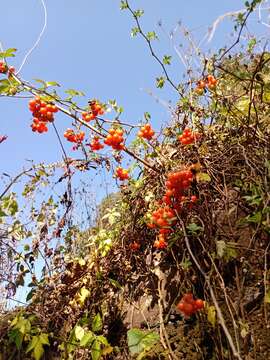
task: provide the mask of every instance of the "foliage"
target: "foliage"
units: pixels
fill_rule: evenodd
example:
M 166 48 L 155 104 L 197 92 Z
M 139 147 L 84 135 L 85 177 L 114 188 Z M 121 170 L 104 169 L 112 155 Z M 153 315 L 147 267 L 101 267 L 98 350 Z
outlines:
M 145 11 L 132 9 L 128 1 L 121 1 L 121 9 L 130 13 L 136 23 L 130 34 L 141 36 L 163 72 L 156 79 L 156 88 L 162 88 L 168 84 L 175 90 L 179 99 L 173 111 L 173 121 L 158 134 L 152 127 L 150 113 L 144 112 L 144 123 L 133 125 L 122 121 L 123 108 L 113 100 L 103 102 L 97 99 L 85 100 L 85 93 L 68 88 L 64 99 L 58 93 L 59 82 L 36 79 L 34 84 L 24 81 L 7 61 L 16 55 L 13 48 L 0 52 L 0 92 L 1 96 L 32 96 L 28 106 L 32 114 L 32 131 L 43 137 L 47 131 L 56 131 L 61 150 L 64 139 L 72 144 L 73 154 L 83 154 L 83 158 L 68 157 L 63 150 L 63 161 L 53 164 L 34 164 L 6 183 L 0 198 L 0 241 L 2 264 L 0 278 L 6 290 L 6 298 L 13 298 L 19 286 L 30 287 L 26 305 L 13 311 L 3 311 L 0 321 L 0 345 L 2 358 L 30 358 L 97 359 L 150 358 L 172 359 L 186 353 L 191 345 L 193 359 L 241 359 L 245 357 L 259 358 L 256 349 L 261 348 L 262 358 L 267 358 L 270 350 L 265 341 L 269 317 L 269 255 L 270 211 L 269 195 L 270 173 L 270 145 L 269 96 L 270 53 L 265 49 L 257 52 L 255 37 L 231 56 L 231 51 L 238 45 L 249 17 L 261 2 L 257 0 L 245 3 L 246 11 L 237 14 L 235 23 L 236 43 L 207 59 L 199 52 L 202 70 L 198 76 L 194 69 L 188 69 L 186 82 L 179 84 L 171 79 L 166 68 L 173 62 L 170 55 L 157 56 L 154 47 L 159 35 L 154 31 L 144 32 L 141 23 Z M 95 220 L 84 227 L 73 220 L 76 205 L 75 194 L 87 194 L 85 187 L 76 190 L 72 188 L 74 173 L 89 171 L 99 167 L 113 170 L 120 191 L 105 198 L 96 210 Z M 197 325 L 201 337 L 189 337 L 183 346 L 170 332 L 171 323 L 174 318 L 176 330 L 192 332 Z M 59 111 L 72 121 L 62 137 L 54 127 Z M 59 183 L 63 188 L 60 198 L 44 195 L 42 189 L 55 190 Z M 12 190 L 16 182 L 25 178 L 22 196 Z M 128 170 L 120 167 L 129 157 L 134 161 Z M 76 100 L 78 96 L 86 102 L 82 108 Z M 134 326 L 133 312 L 137 312 L 138 325 Z M 35 270 L 40 264 L 44 265 L 40 274 Z M 86 136 L 85 129 L 90 130 L 90 138 Z M 129 147 L 128 137 L 134 140 Z

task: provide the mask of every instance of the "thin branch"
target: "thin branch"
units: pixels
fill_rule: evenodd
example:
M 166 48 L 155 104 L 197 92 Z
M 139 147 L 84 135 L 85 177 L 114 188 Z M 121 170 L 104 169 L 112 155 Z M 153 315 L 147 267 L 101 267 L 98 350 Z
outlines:
M 40 0 L 44 11 L 44 23 L 41 31 L 36 41 L 29 51 L 26 54 L 22 62 L 22 63 L 16 73 L 17 74 L 19 74 L 26 62 L 28 58 L 38 45 L 39 44 L 47 26 L 47 11 L 46 6 L 44 0 Z
M 248 19 L 248 18 L 255 8 L 251 7 L 244 18 L 239 31 L 238 34 L 237 38 L 233 44 L 226 50 L 223 53 L 218 60 L 222 60 L 224 56 L 228 53 L 239 43 L 241 36 L 242 33 Z
M 183 97 L 183 95 L 180 91 L 178 87 L 173 83 L 169 76 L 164 64 L 162 62 L 156 54 L 152 46 L 151 42 L 145 34 L 142 29 L 139 21 L 138 18 L 135 13 L 131 8 L 128 2 L 129 1 L 126 1 L 127 7 L 129 11 L 130 11 L 134 18 L 137 26 L 141 35 L 145 40 L 150 50 L 151 54 L 160 65 L 163 71 L 166 78 L 166 79 L 170 84 L 177 92 L 180 96 L 181 97 Z

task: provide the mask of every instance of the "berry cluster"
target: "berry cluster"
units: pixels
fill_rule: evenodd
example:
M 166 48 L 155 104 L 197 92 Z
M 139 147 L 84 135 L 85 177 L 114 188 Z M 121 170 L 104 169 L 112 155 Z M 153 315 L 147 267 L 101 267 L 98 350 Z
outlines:
M 5 74 L 6 74 L 8 70 L 8 66 L 2 61 L 0 61 L 0 73 Z
M 195 90 L 198 95 L 202 95 L 203 94 L 205 89 L 207 88 L 211 90 L 213 90 L 216 88 L 217 80 L 213 75 L 208 75 L 205 80 L 199 80 L 197 84 L 197 86 Z
M 192 293 L 188 293 L 186 294 L 185 294 L 179 303 L 178 302 L 177 308 L 183 313 L 185 317 L 188 317 L 200 310 L 204 308 L 204 301 L 200 299 L 197 299 L 195 300 Z
M 121 167 L 117 167 L 116 170 L 115 175 L 118 179 L 122 181 L 127 180 L 129 179 L 129 175 L 127 170 L 126 170 Z
M 206 80 L 206 84 L 209 89 L 214 90 L 216 86 L 217 82 L 217 79 L 212 75 L 208 75 Z
M 160 228 L 162 234 L 163 233 L 168 233 L 168 230 L 167 232 L 168 229 L 170 233 L 170 227 L 174 221 L 176 216 L 174 210 L 167 206 L 162 207 L 162 206 L 156 210 L 152 213 L 151 218 L 151 222 L 147 224 L 149 228 Z
M 174 172 L 169 173 L 167 177 L 166 186 L 166 191 L 161 201 L 158 202 L 159 208 L 151 213 L 149 222 L 147 224 L 148 227 L 152 229 L 158 229 L 159 231 L 158 239 L 154 242 L 154 247 L 158 249 L 162 249 L 167 246 L 166 237 L 171 234 L 172 230 L 172 226 L 174 226 L 176 222 L 177 214 L 183 207 L 184 202 L 188 204 L 189 208 L 192 208 L 194 203 L 196 203 L 198 199 L 196 195 L 185 196 L 185 192 L 189 189 L 194 177 L 194 172 L 193 168 L 186 170 L 182 170 Z
M 174 223 L 176 218 L 174 210 L 167 206 L 163 207 L 160 207 L 152 213 L 150 222 L 146 225 L 150 228 L 153 229 L 159 229 L 159 233 L 157 238 L 155 241 L 153 246 L 157 249 L 163 249 L 167 247 L 167 241 L 166 236 L 170 234 L 172 230 L 171 231 L 171 227 Z
M 99 102 L 98 102 L 94 100 L 89 102 L 89 107 L 90 107 L 89 111 L 81 113 L 84 121 L 88 122 L 95 119 L 98 115 L 102 115 L 104 114 L 104 110 Z
M 99 139 L 101 139 L 97 136 L 95 136 L 90 144 L 90 147 L 92 151 L 96 151 L 100 150 L 104 148 L 104 145 L 100 143 Z
M 74 143 L 81 144 L 84 139 L 85 133 L 82 131 L 75 133 L 73 129 L 67 129 L 64 134 L 64 137 L 70 142 Z
M 150 124 L 149 123 L 141 127 L 140 131 L 138 132 L 138 136 L 145 139 L 150 140 L 152 139 L 155 133 Z
M 54 120 L 54 115 L 58 110 L 57 106 L 53 104 L 47 103 L 44 101 L 42 101 L 38 96 L 33 99 L 29 101 L 29 109 L 32 113 L 33 117 L 33 121 L 31 125 L 32 131 L 40 133 L 47 132 L 48 130 L 47 123 L 49 122 L 53 122 Z
M 191 144 L 200 137 L 200 134 L 193 132 L 188 128 L 187 128 L 183 131 L 182 135 L 179 136 L 178 139 L 181 143 L 183 145 L 187 145 Z
M 193 173 L 189 170 L 182 170 L 180 171 L 172 172 L 168 174 L 166 183 L 166 192 L 163 198 L 163 201 L 168 205 L 173 205 L 173 199 L 175 204 L 176 203 L 186 200 L 183 196 L 185 190 L 187 190 L 190 186 L 193 179 Z
M 165 236 L 165 234 L 160 233 L 158 236 L 158 237 L 155 241 L 153 246 L 157 249 L 165 249 L 167 246 L 167 242 Z
M 124 147 L 124 143 L 123 145 L 124 140 L 123 135 L 123 131 L 124 130 L 111 128 L 109 131 L 109 136 L 108 134 L 104 142 L 105 144 L 110 146 L 115 150 L 122 150 Z

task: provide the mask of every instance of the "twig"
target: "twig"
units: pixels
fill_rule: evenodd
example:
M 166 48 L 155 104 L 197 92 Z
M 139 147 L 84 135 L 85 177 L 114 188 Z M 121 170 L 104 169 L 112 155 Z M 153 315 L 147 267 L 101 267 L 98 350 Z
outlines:
M 182 98 L 183 96 L 183 95 L 178 88 L 172 81 L 169 76 L 164 64 L 162 62 L 156 54 L 153 49 L 151 42 L 145 34 L 142 29 L 140 23 L 138 19 L 138 17 L 135 13 L 131 8 L 128 1 L 126 1 L 127 7 L 129 11 L 130 11 L 134 18 L 138 28 L 141 35 L 145 40 L 150 50 L 151 54 L 159 64 L 161 67 L 165 75 L 166 79 L 170 84 L 177 92 Z
M 44 33 L 47 26 L 47 11 L 46 6 L 44 0 L 40 0 L 43 8 L 44 10 L 44 24 L 40 33 L 36 41 L 29 51 L 26 54 L 22 62 L 22 63 L 19 68 L 16 72 L 16 74 L 20 73 L 20 72 L 25 64 L 28 58 L 38 45 L 39 44 L 42 37 Z
M 218 61 L 222 60 L 225 55 L 230 52 L 230 50 L 234 48 L 239 42 L 241 37 L 241 35 L 246 24 L 248 18 L 255 8 L 251 7 L 244 18 L 239 31 L 238 34 L 237 38 L 233 44 L 226 50 L 223 53 L 219 58 Z

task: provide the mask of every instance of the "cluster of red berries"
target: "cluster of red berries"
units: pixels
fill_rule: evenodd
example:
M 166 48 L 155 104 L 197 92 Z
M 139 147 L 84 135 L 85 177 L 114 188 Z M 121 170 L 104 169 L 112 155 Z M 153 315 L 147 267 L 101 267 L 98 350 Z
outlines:
M 74 143 L 81 144 L 84 139 L 85 135 L 86 134 L 82 131 L 75 133 L 73 129 L 67 129 L 64 134 L 64 137 L 70 142 Z
M 158 249 L 163 249 L 167 247 L 167 243 L 166 238 L 171 232 L 171 227 L 175 223 L 176 217 L 176 215 L 173 209 L 172 209 L 168 206 L 161 206 L 156 210 L 152 213 L 150 222 L 146 225 L 150 228 L 153 229 L 159 229 L 159 233 L 157 238 L 155 242 L 154 243 L 154 247 Z
M 151 214 L 151 219 L 150 223 L 147 224 L 149 228 L 160 228 L 160 230 L 167 230 L 171 226 L 174 221 L 176 216 L 174 210 L 172 209 L 168 206 L 162 206 L 157 209 L 158 210 L 153 211 L 152 216 Z M 168 231 L 161 231 L 161 233 L 168 233 Z
M 187 190 L 190 186 L 193 179 L 193 173 L 189 170 L 179 170 L 181 171 L 172 172 L 168 174 L 166 184 L 165 182 L 166 188 L 166 192 L 163 198 L 163 201 L 168 205 L 173 205 L 173 198 L 175 204 L 185 200 L 187 199 L 183 196 L 185 190 Z M 192 196 L 193 202 L 195 200 Z
M 90 147 L 92 151 L 96 151 L 100 150 L 104 148 L 104 145 L 100 143 L 99 139 L 100 140 L 101 139 L 97 136 L 95 136 L 89 146 L 90 146 Z
M 121 167 L 117 167 L 116 170 L 115 175 L 118 179 L 122 181 L 127 180 L 129 179 L 129 175 L 127 170 L 126 170 Z
M 95 119 L 98 115 L 102 115 L 104 114 L 104 110 L 100 103 L 94 100 L 89 102 L 89 107 L 90 107 L 89 111 L 85 112 L 82 113 L 83 120 L 87 122 L 88 122 Z
M 200 310 L 204 308 L 204 301 L 200 299 L 197 299 L 195 300 L 192 293 L 188 293 L 186 294 L 185 294 L 179 303 L 178 302 L 177 308 L 183 313 L 185 317 L 188 317 Z
M 154 243 L 154 247 L 158 249 L 163 249 L 167 247 L 167 236 L 171 235 L 172 230 L 172 226 L 174 226 L 176 221 L 177 215 L 176 211 L 180 211 L 183 207 L 183 203 L 188 203 L 190 209 L 193 205 L 198 199 L 196 195 L 186 196 L 184 195 L 186 190 L 188 190 L 193 180 L 195 171 L 192 166 L 187 170 L 182 170 L 174 172 L 169 173 L 167 177 L 166 186 L 166 190 L 165 194 L 162 199 L 159 203 L 159 208 L 152 213 L 150 220 L 146 225 L 151 229 L 159 229 L 159 233 L 157 239 Z
M 33 117 L 33 121 L 31 125 L 32 131 L 40 133 L 47 132 L 48 130 L 47 124 L 54 121 L 54 115 L 58 110 L 57 106 L 53 104 L 47 103 L 46 102 L 42 100 L 38 96 L 33 99 L 29 101 L 29 109 L 32 113 Z
M 0 73 L 2 74 L 6 74 L 7 72 L 9 76 L 10 75 L 14 73 L 15 72 L 15 68 L 12 66 L 8 67 L 6 63 L 2 61 L 0 61 Z
M 197 84 L 197 86 L 195 90 L 198 95 L 202 95 L 205 89 L 207 88 L 211 90 L 214 90 L 218 81 L 213 75 L 208 75 L 205 80 L 199 80 Z
M 142 126 L 139 132 L 138 131 L 138 136 L 145 139 L 150 140 L 152 139 L 155 133 L 150 124 L 148 122 L 146 125 Z
M 181 143 L 183 145 L 188 145 L 194 143 L 195 140 L 199 139 L 200 135 L 200 134 L 193 132 L 188 128 L 187 128 L 183 131 L 182 135 L 179 136 L 178 139 Z
M 109 131 L 109 133 L 106 138 L 104 142 L 105 144 L 110 146 L 115 150 L 121 150 L 124 148 L 124 144 L 123 131 L 124 130 L 111 128 Z
M 8 69 L 8 67 L 5 62 L 1 61 L 0 64 L 0 73 L 5 74 L 7 73 Z
M 163 249 L 167 246 L 166 237 L 171 234 L 172 228 L 176 221 L 177 215 L 176 211 L 180 211 L 183 207 L 183 203 L 187 203 L 191 209 L 193 205 L 198 199 L 196 195 L 186 196 L 184 195 L 186 190 L 188 190 L 193 180 L 195 171 L 192 166 L 187 170 L 182 170 L 174 172 L 169 173 L 167 177 L 166 186 L 166 190 L 165 194 L 162 199 L 158 204 L 160 205 L 158 209 L 152 212 L 150 220 L 147 224 L 148 227 L 152 229 L 158 229 L 159 233 L 158 237 L 154 244 L 154 248 Z

